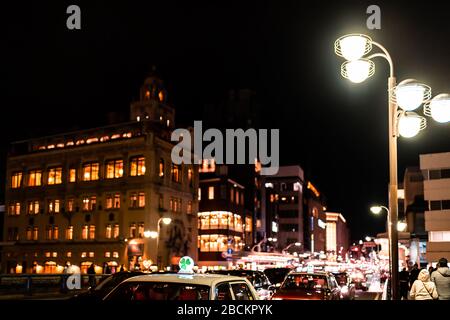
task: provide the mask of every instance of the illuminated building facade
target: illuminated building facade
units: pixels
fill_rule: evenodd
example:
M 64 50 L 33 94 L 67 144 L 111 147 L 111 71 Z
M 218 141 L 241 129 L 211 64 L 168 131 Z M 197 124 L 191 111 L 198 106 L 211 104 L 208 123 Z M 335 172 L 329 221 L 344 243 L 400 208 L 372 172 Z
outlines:
M 345 258 L 345 255 L 349 249 L 349 230 L 345 219 L 342 214 L 338 213 L 330 212 L 326 212 L 326 252 Z
M 245 188 L 237 182 L 229 178 L 228 166 L 224 165 L 216 165 L 214 160 L 204 160 L 199 169 L 199 178 L 200 176 L 198 197 L 199 201 L 198 224 L 198 264 L 201 266 L 227 266 L 229 260 L 226 256 L 243 250 L 253 242 L 252 236 L 253 224 L 252 213 L 245 209 L 244 196 Z
M 6 211 L 4 230 L 4 240 L 10 245 L 3 247 L 3 270 L 9 273 L 14 271 L 52 273 L 61 271 L 66 262 L 79 266 L 84 273 L 92 262 L 99 266 L 107 263 L 114 272 L 122 263 L 126 269 L 138 264 L 142 267 L 159 262 L 164 266 L 172 263 L 172 258 L 188 254 L 196 259 L 197 223 L 195 218 L 197 211 L 198 167 L 187 165 L 176 165 L 171 162 L 171 150 L 170 133 L 174 126 L 175 109 L 167 104 L 167 94 L 160 78 L 152 76 L 146 79 L 141 89 L 140 100 L 130 105 L 130 122 L 13 143 L 7 161 Z M 158 230 L 157 224 L 160 218 L 166 216 L 172 217 L 171 225 L 160 225 L 159 249 L 157 253 L 157 239 L 143 237 L 145 232 Z
M 261 186 L 262 202 L 261 212 L 262 216 L 258 231 L 263 239 L 274 238 L 278 240 L 271 244 L 280 250 L 292 243 L 300 242 L 303 246 L 304 242 L 304 235 L 303 200 L 304 178 L 303 170 L 298 166 L 282 166 L 276 175 L 268 176 L 262 176 Z
M 428 240 L 426 250 L 426 258 L 429 263 L 436 263 L 440 258 L 444 257 L 450 260 L 450 152 L 443 153 L 427 154 L 420 155 L 420 168 L 422 171 L 424 179 L 424 198 L 428 203 L 428 207 L 425 213 L 425 228 L 428 233 Z
M 326 218 L 325 209 L 326 211 L 324 197 L 310 181 L 307 181 L 303 199 L 304 205 L 304 217 L 305 233 L 304 237 L 305 249 L 311 252 L 325 252 L 326 248 Z

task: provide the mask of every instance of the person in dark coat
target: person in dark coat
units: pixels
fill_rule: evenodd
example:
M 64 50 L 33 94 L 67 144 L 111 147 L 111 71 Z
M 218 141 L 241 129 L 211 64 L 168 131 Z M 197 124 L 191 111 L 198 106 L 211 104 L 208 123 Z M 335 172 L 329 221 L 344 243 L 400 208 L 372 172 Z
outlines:
M 399 273 L 400 289 L 400 295 L 401 299 L 408 300 L 409 281 L 410 275 L 406 268 L 402 268 L 404 269 Z
M 414 264 L 412 271 L 411 269 L 409 280 L 410 286 L 410 288 L 416 279 L 417 281 L 418 276 L 420 271 L 418 267 L 418 263 Z
M 93 262 L 89 267 L 87 271 L 87 272 L 89 276 L 89 283 L 91 287 L 95 287 L 96 283 L 96 279 L 95 276 L 96 272 L 95 271 L 95 266 Z

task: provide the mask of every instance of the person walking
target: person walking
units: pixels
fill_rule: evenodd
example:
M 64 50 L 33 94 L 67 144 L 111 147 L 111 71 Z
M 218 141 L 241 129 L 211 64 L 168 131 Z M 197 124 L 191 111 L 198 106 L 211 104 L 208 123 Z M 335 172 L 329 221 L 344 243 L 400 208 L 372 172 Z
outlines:
M 450 300 L 450 271 L 448 265 L 448 260 L 445 258 L 441 258 L 438 263 L 436 271 L 433 272 L 431 276 L 431 280 L 435 283 L 437 291 L 439 296 L 439 300 Z
M 407 272 L 406 268 L 402 268 L 404 269 L 399 273 L 400 289 L 400 295 L 401 299 L 407 300 L 408 299 L 409 279 L 410 276 L 408 270 Z
M 430 280 L 430 275 L 427 269 L 423 269 L 419 272 L 418 279 L 413 282 L 410 292 L 410 296 L 412 300 L 431 300 L 438 299 L 438 293 L 436 289 L 435 283 Z
M 95 266 L 93 262 L 89 267 L 87 271 L 87 272 L 89 276 L 89 283 L 91 287 L 95 287 L 96 283 L 95 274 L 96 274 L 95 270 Z
M 410 281 L 410 289 L 417 278 L 418 280 L 418 275 L 420 271 L 418 268 L 418 264 L 416 262 L 410 272 L 409 283 Z

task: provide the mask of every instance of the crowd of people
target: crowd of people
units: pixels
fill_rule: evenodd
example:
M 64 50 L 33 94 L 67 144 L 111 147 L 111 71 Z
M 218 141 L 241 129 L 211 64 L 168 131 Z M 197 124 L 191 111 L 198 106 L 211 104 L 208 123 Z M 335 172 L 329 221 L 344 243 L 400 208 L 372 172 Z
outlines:
M 408 272 L 405 267 L 399 274 L 400 288 L 400 294 L 402 299 L 409 300 L 407 299 L 416 300 L 450 300 L 450 271 L 448 265 L 448 260 L 445 258 L 441 258 L 437 264 L 436 268 L 430 267 L 428 269 L 419 269 L 418 265 L 414 264 L 413 268 Z

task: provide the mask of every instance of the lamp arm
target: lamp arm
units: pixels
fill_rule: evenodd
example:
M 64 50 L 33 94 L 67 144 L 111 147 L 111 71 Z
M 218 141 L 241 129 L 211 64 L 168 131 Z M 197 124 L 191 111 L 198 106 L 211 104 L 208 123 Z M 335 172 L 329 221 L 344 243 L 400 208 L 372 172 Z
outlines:
M 394 77 L 394 65 L 391 57 L 389 53 L 386 48 L 379 43 L 374 41 L 372 41 L 372 44 L 376 46 L 383 51 L 384 54 L 380 54 L 374 53 L 376 54 L 371 55 L 371 57 L 375 57 L 376 56 L 385 58 L 388 62 L 390 67 L 390 77 Z

